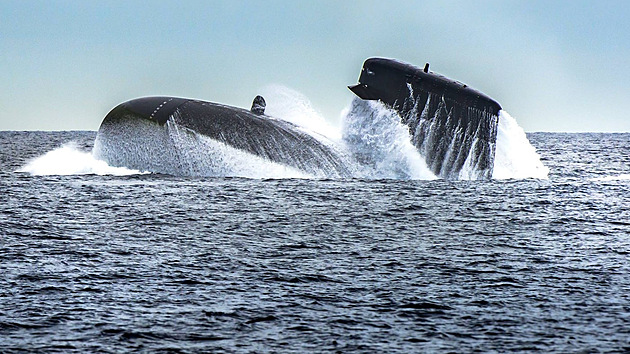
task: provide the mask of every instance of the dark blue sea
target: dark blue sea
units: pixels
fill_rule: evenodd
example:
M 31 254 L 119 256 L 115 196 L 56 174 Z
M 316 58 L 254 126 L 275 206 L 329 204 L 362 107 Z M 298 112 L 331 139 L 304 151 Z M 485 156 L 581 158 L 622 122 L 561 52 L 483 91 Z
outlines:
M 527 136 L 550 171 L 547 179 L 509 179 L 480 181 L 368 179 L 269 179 L 180 177 L 160 174 L 101 175 L 90 173 L 41 175 L 18 171 L 31 160 L 73 141 L 74 150 L 90 152 L 96 132 L 0 132 L 0 352 L 244 352 L 396 352 L 403 353 L 426 352 L 630 352 L 630 134 L 582 134 L 534 133 Z M 51 160 L 55 164 L 70 163 L 67 156 Z

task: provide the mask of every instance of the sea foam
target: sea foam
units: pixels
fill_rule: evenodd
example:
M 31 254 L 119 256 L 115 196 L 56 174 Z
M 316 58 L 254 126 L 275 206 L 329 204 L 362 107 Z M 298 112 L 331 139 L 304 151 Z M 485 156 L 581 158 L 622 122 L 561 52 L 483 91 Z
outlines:
M 30 161 L 15 172 L 25 172 L 34 175 L 84 175 L 88 174 L 103 175 L 115 175 L 119 176 L 146 173 L 141 171 L 120 167 L 109 166 L 106 162 L 95 158 L 92 153 L 80 150 L 75 142 L 69 142 Z

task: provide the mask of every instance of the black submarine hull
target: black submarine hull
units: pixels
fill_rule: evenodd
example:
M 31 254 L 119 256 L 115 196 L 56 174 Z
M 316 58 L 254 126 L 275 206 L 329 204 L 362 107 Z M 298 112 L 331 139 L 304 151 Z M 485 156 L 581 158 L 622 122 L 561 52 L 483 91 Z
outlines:
M 412 142 L 425 158 L 428 166 L 436 176 L 448 179 L 470 178 L 477 179 L 488 179 L 492 177 L 496 144 L 498 117 L 501 106 L 494 100 L 482 93 L 464 84 L 428 71 L 428 64 L 423 69 L 395 60 L 383 58 L 370 58 L 365 61 L 357 84 L 348 88 L 360 98 L 366 100 L 379 100 L 389 107 L 399 112 L 402 123 L 408 126 Z
M 244 168 L 254 172 L 246 175 L 257 176 L 256 166 L 264 168 L 266 161 L 298 170 L 315 177 L 332 178 L 354 177 L 356 163 L 362 163 L 354 151 L 284 120 L 264 115 L 265 101 L 258 95 L 250 110 L 204 101 L 174 97 L 144 97 L 122 103 L 109 112 L 99 128 L 93 152 L 96 157 L 112 165 L 153 172 L 180 175 L 238 176 Z M 380 58 L 370 58 L 364 62 L 358 84 L 348 87 L 362 100 L 379 100 L 393 112 L 408 129 L 411 141 L 436 177 L 448 179 L 487 179 L 492 178 L 500 105 L 489 97 L 465 85 L 429 71 L 427 65 L 424 70 L 395 60 Z M 370 113 L 358 118 L 369 119 Z
M 183 135 L 187 136 L 188 141 L 208 138 L 222 146 L 228 146 L 239 151 L 320 177 L 349 177 L 350 173 L 342 154 L 331 144 L 326 143 L 326 138 L 309 134 L 292 123 L 240 108 L 204 101 L 173 97 L 144 97 L 122 103 L 109 112 L 101 124 L 95 145 L 95 155 L 111 165 L 160 173 L 192 175 L 205 174 L 193 166 L 184 172 L 185 164 L 203 151 L 184 151 L 187 145 L 174 141 Z M 216 164 L 229 164 L 231 161 L 216 161 Z

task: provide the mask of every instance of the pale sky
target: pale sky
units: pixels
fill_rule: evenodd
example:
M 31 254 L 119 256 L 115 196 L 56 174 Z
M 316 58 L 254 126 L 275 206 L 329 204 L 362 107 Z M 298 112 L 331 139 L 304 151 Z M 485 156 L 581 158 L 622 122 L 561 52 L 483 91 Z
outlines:
M 630 131 L 630 1 L 508 1 L 382 1 L 321 1 L 170 1 L 0 0 L 0 130 L 97 130 L 107 112 L 121 102 L 141 96 L 158 95 L 189 97 L 249 108 L 253 97 L 267 85 L 280 84 L 303 93 L 326 119 L 335 123 L 354 95 L 345 86 L 356 83 L 363 61 L 372 56 L 391 57 L 420 66 L 429 61 L 432 70 L 463 82 L 496 99 L 527 131 Z

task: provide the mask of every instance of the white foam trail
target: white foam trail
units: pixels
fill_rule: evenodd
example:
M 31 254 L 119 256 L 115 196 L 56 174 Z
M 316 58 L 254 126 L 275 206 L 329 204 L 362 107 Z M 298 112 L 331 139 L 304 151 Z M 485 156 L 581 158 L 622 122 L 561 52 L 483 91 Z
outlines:
M 493 179 L 520 179 L 529 178 L 548 179 L 549 169 L 543 165 L 538 154 L 527 138 L 525 132 L 518 124 L 515 119 L 506 112 L 502 110 L 499 114 L 499 119 L 496 144 L 496 151 L 493 174 Z
M 411 179 L 428 180 L 437 178 L 427 167 L 425 160 L 411 142 L 408 127 L 402 124 L 400 117 L 396 111 L 388 108 L 378 101 L 365 101 L 355 97 L 351 105 L 344 114 L 343 139 L 348 149 L 358 164 L 359 177 L 373 179 Z
M 337 142 L 341 140 L 341 133 L 339 128 L 333 126 L 319 113 L 314 109 L 308 98 L 299 92 L 284 86 L 275 84 L 266 86 L 261 90 L 261 94 L 265 99 L 267 106 L 264 114 L 290 122 L 304 128 L 307 133 L 317 133 L 329 139 Z M 316 137 L 314 134 L 310 134 Z
M 30 161 L 15 172 L 25 172 L 34 175 L 83 175 L 87 174 L 104 175 L 126 175 L 139 174 L 143 172 L 122 167 L 115 167 L 109 166 L 106 162 L 96 159 L 91 152 L 81 151 L 75 142 L 69 142 L 60 147 Z
M 601 181 L 605 182 L 612 181 L 623 181 L 630 180 L 630 174 L 621 174 L 617 175 L 614 175 L 602 177 L 595 178 L 589 179 L 592 181 Z

